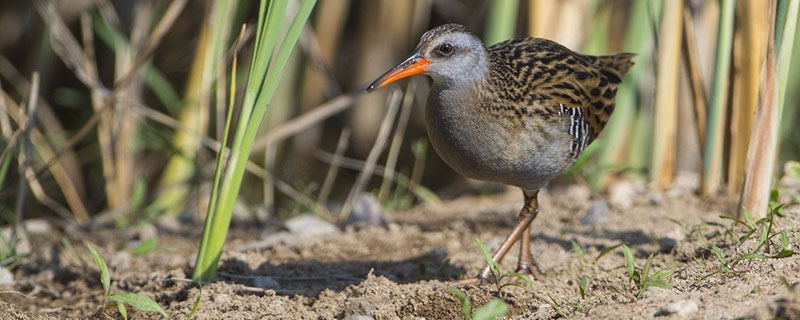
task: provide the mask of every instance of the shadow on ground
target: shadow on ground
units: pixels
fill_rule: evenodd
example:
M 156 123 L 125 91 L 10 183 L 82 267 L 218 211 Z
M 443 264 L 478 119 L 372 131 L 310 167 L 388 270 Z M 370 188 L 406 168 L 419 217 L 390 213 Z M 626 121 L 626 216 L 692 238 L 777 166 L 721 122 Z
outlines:
M 241 284 L 246 286 L 273 289 L 280 295 L 299 295 L 312 297 L 327 289 L 336 291 L 340 291 L 351 285 L 358 284 L 364 281 L 368 274 L 379 275 L 400 284 L 431 280 L 445 281 L 459 279 L 467 270 L 462 266 L 451 263 L 446 252 L 441 249 L 434 249 L 423 255 L 414 258 L 398 261 L 352 261 L 330 262 L 311 261 L 274 264 L 270 263 L 263 263 L 254 269 L 250 268 L 246 262 L 238 259 L 230 259 L 223 261 L 219 269 L 218 278 L 221 281 Z

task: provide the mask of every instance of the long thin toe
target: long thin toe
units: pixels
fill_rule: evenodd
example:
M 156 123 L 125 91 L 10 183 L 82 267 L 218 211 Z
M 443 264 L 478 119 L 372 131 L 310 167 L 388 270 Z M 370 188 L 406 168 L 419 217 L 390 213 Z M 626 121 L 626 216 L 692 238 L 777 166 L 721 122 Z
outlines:
M 531 259 L 532 260 L 524 261 L 520 262 L 517 267 L 516 272 L 527 275 L 533 279 L 536 279 L 544 274 L 538 264 L 535 260 Z

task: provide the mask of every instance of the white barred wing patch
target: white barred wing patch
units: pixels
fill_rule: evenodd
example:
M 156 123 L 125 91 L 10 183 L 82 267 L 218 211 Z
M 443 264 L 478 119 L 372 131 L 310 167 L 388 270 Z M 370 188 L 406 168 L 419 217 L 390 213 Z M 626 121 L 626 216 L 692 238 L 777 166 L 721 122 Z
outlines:
M 579 156 L 590 142 L 591 133 L 591 129 L 584 117 L 583 110 L 580 108 L 571 108 L 567 107 L 563 104 L 559 104 L 560 109 L 559 113 L 569 115 L 570 121 L 569 133 L 573 140 L 571 146 L 570 154 L 574 161 Z

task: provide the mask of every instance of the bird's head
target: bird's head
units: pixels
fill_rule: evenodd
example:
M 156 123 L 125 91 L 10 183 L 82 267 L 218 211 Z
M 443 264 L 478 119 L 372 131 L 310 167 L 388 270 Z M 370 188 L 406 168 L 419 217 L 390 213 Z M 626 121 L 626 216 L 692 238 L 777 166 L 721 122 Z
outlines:
M 411 56 L 379 77 L 367 88 L 367 92 L 371 92 L 397 80 L 410 76 L 423 73 L 430 75 L 436 82 L 454 86 L 468 83 L 485 77 L 488 70 L 488 51 L 479 38 L 463 26 L 456 24 L 446 24 L 427 31 L 421 38 L 419 43 Z

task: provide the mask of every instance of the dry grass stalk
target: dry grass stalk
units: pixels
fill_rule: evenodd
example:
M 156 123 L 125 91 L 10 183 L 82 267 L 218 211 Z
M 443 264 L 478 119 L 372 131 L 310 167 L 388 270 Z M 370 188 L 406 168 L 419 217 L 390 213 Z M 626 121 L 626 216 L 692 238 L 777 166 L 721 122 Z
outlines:
M 657 86 L 654 111 L 653 138 L 653 150 L 650 177 L 653 188 L 664 189 L 670 185 L 674 176 L 675 154 L 677 135 L 677 103 L 680 53 L 682 33 L 682 25 L 681 18 L 683 10 L 683 1 L 669 1 L 664 4 L 664 9 L 659 36 L 657 75 Z
M 412 109 L 414 98 L 416 91 L 416 81 L 409 81 L 403 98 L 401 111 L 399 120 L 393 136 L 389 151 L 387 155 L 386 166 L 389 176 L 385 176 L 381 184 L 378 195 L 378 199 L 379 203 L 384 203 L 389 193 L 392 180 L 391 174 L 395 171 L 395 167 L 399 153 L 406 131 Z
M 343 111 L 352 106 L 358 96 L 364 93 L 359 91 L 358 93 L 344 94 L 332 99 L 308 112 L 301 115 L 291 120 L 285 122 L 269 131 L 268 133 L 257 138 L 253 145 L 252 152 L 257 152 L 263 150 L 268 144 L 280 141 L 304 131 L 317 124 Z
M 345 127 L 341 132 L 338 140 L 334 155 L 330 163 L 330 166 L 323 181 L 317 201 L 320 205 L 325 206 L 337 176 L 343 154 L 347 148 L 352 131 L 349 127 Z
M 54 147 L 59 147 L 65 143 L 68 133 L 63 127 L 57 115 L 53 112 L 53 108 L 44 100 L 40 99 L 37 111 L 37 122 L 41 123 L 41 128 L 46 128 L 46 135 Z M 66 170 L 79 196 L 79 199 L 83 199 L 85 192 L 85 185 L 81 170 L 80 162 L 76 153 L 72 148 L 67 148 L 61 154 L 58 159 L 61 164 Z M 5 56 L 0 55 L 0 75 L 6 79 L 13 87 L 17 93 L 22 93 L 29 92 L 30 83 Z M 0 99 L 0 108 L 5 109 L 1 107 L 4 99 Z
M 206 11 L 206 18 L 202 24 L 193 62 L 189 75 L 179 116 L 179 120 L 184 126 L 174 134 L 174 145 L 179 152 L 171 157 L 166 165 L 159 182 L 160 186 L 174 185 L 169 191 L 162 193 L 155 201 L 157 209 L 164 210 L 164 214 L 175 215 L 180 212 L 190 188 L 187 184 L 175 185 L 179 181 L 186 181 L 194 175 L 196 154 L 201 147 L 201 143 L 196 133 L 205 133 L 208 129 L 211 99 L 219 67 L 227 48 L 236 3 L 231 1 L 213 1 L 208 3 L 209 7 Z M 220 83 L 217 87 L 226 87 L 226 83 Z
M 768 29 L 768 3 L 764 1 L 738 1 L 737 14 L 738 27 L 734 34 L 733 75 L 730 130 L 731 137 L 730 142 L 727 182 L 728 192 L 734 194 L 741 192 L 745 176 L 745 159 L 756 107 L 758 101 L 759 77 L 764 56 L 766 40 Z
M 400 104 L 402 95 L 400 90 L 395 90 L 390 97 L 387 112 L 382 121 L 375 142 L 368 155 L 363 170 L 358 176 L 339 213 L 339 217 L 346 217 L 350 214 L 357 199 L 363 191 L 373 172 L 375 164 L 383 150 L 388 138 Z
M 54 158 L 34 172 L 37 176 L 52 165 L 59 155 L 69 149 L 91 130 L 94 124 L 98 122 L 98 136 L 103 166 L 110 206 L 114 205 L 111 195 L 116 193 L 108 188 L 113 188 L 116 175 L 115 166 L 112 155 L 112 115 L 106 111 L 120 92 L 135 79 L 135 75 L 138 70 L 149 58 L 186 4 L 186 0 L 179 0 L 171 2 L 161 19 L 151 33 L 139 55 L 125 72 L 121 73 L 110 92 L 100 83 L 96 63 L 94 59 L 94 47 L 89 25 L 84 17 L 82 32 L 85 45 L 82 49 L 56 11 L 52 2 L 43 0 L 33 2 L 37 11 L 48 24 L 49 30 L 52 34 L 53 50 L 75 74 L 82 82 L 90 88 L 92 101 L 95 111 L 93 115 L 73 137 L 55 153 Z
M 697 133 L 700 148 L 702 149 L 705 135 L 705 130 L 707 111 L 707 99 L 702 77 L 700 64 L 697 52 L 696 40 L 695 39 L 696 31 L 694 25 L 691 9 L 686 6 L 683 11 L 684 34 L 683 43 L 683 51 L 686 70 L 689 76 Z
M 32 146 L 42 159 L 47 163 L 52 162 L 52 165 L 48 167 L 64 196 L 71 211 L 66 211 L 59 209 L 56 212 L 69 221 L 74 219 L 76 223 L 83 223 L 89 220 L 89 215 L 81 196 L 66 168 L 62 164 L 57 157 L 48 143 L 45 135 L 37 127 L 32 127 L 30 131 Z M 28 122 L 28 118 L 17 104 L 4 92 L 0 91 L 0 98 L 4 101 L 0 106 L 5 114 L 9 115 L 14 122 L 16 122 L 21 132 Z M 31 165 L 23 176 L 29 181 L 40 175 Z M 2 200 L 8 193 L 6 192 L 13 192 L 13 188 L 8 188 L 0 197 Z M 0 155 L 1 161 L 5 155 Z M 18 139 L 12 139 L 12 143 Z

